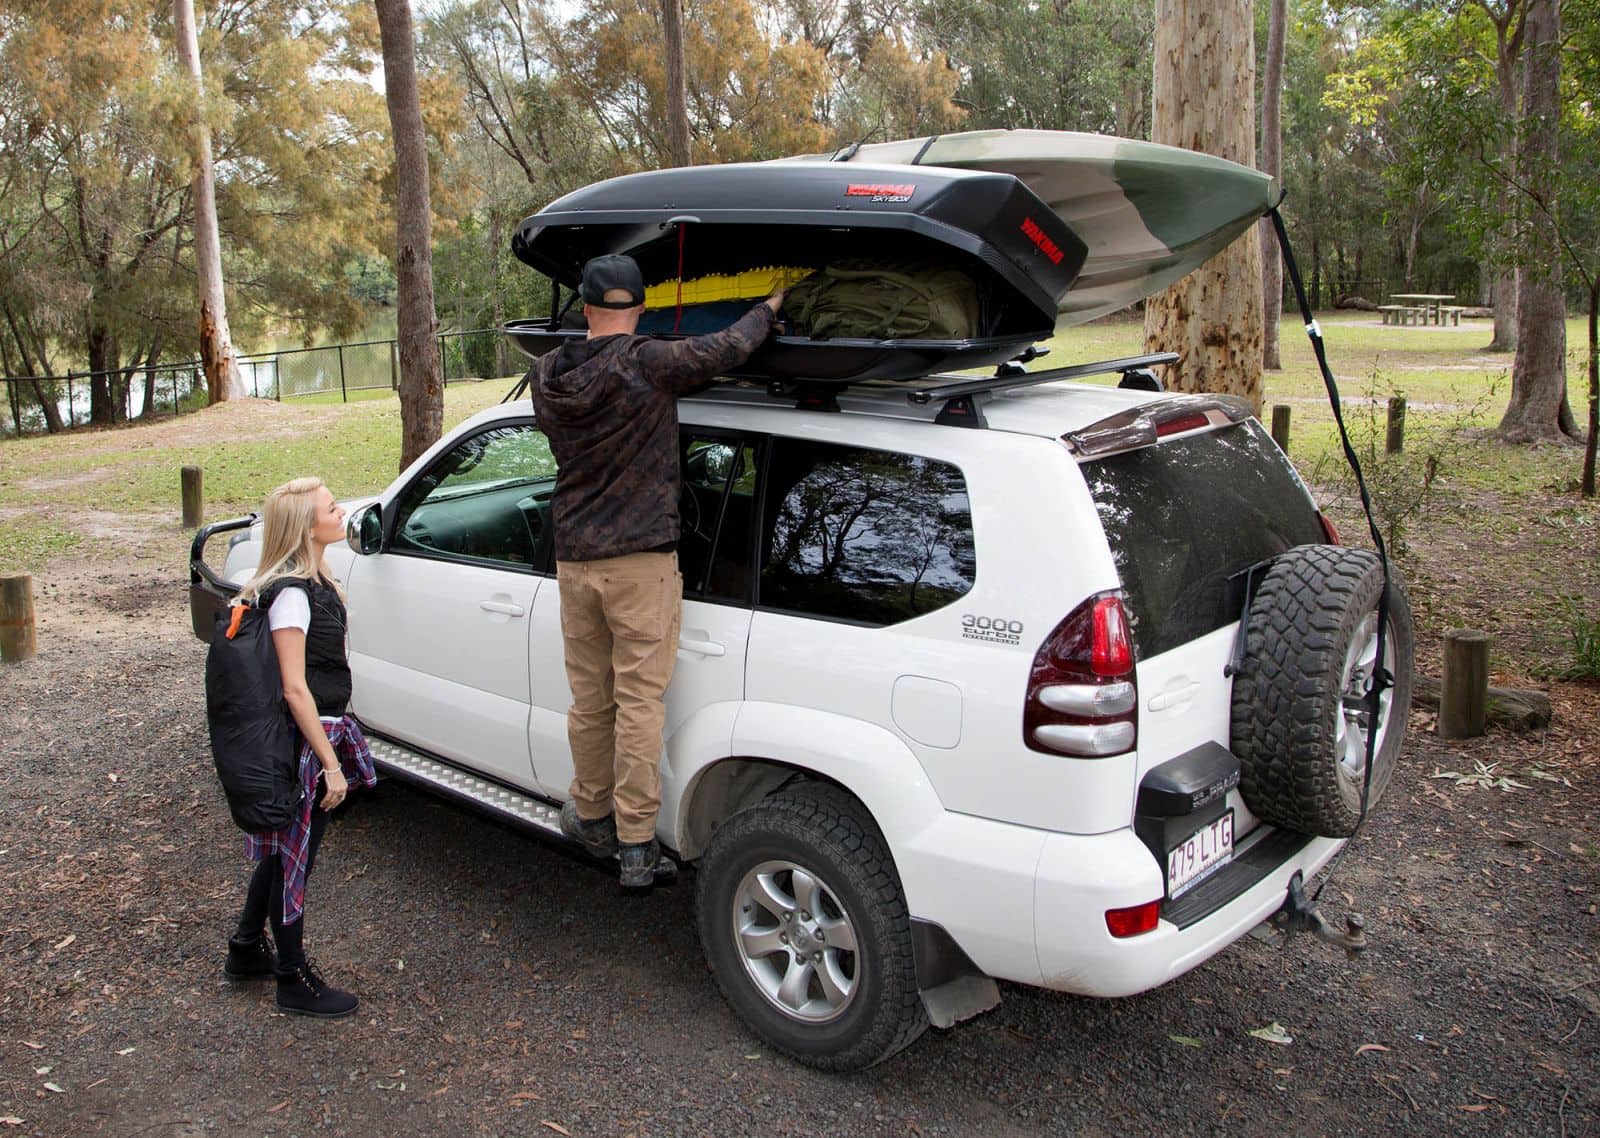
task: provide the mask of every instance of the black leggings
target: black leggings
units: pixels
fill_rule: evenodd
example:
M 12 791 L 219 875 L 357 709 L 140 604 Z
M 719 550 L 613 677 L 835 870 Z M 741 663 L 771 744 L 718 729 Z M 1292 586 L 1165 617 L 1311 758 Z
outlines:
M 280 856 L 275 854 L 258 862 L 251 876 L 236 935 L 240 939 L 254 939 L 260 936 L 270 919 L 277 953 L 277 971 L 279 976 L 291 974 L 306 960 L 303 945 L 305 917 L 303 911 L 299 920 L 287 925 L 283 922 L 283 871 Z M 313 804 L 307 855 L 306 879 L 308 884 L 322 836 L 328 820 L 328 812 Z

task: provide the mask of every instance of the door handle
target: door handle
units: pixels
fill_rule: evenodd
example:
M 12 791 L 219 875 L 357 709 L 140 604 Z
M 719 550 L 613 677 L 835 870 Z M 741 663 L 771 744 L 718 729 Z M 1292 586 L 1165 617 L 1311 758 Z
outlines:
M 521 617 L 525 615 L 525 609 L 521 606 L 513 603 L 490 600 L 481 600 L 479 607 L 484 611 L 507 615 L 513 617 Z
M 726 655 L 726 649 L 723 644 L 707 640 L 691 640 L 680 637 L 678 647 L 680 651 L 686 651 L 708 657 L 722 657 Z
M 1199 682 L 1191 681 L 1164 690 L 1151 697 L 1146 704 L 1149 711 L 1160 711 L 1192 701 L 1199 691 Z

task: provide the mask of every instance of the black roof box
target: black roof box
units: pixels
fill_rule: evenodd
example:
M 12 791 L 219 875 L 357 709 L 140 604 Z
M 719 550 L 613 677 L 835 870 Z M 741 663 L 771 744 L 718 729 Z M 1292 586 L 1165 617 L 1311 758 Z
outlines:
M 513 254 L 567 288 L 576 288 L 584 261 L 605 253 L 628 253 L 639 262 L 647 284 L 776 266 L 818 268 L 843 260 L 931 263 L 961 268 L 977 285 L 983 314 L 977 336 L 958 340 L 814 340 L 799 336 L 774 336 L 736 376 L 771 379 L 810 379 L 837 382 L 921 377 L 932 371 L 999 363 L 1054 332 L 1058 304 L 1084 265 L 1085 246 L 1040 199 L 1012 174 L 927 167 L 791 162 L 679 168 L 618 177 L 567 194 L 524 221 L 512 239 Z M 505 330 L 525 353 L 537 356 L 583 331 L 558 327 L 554 319 L 509 322 Z

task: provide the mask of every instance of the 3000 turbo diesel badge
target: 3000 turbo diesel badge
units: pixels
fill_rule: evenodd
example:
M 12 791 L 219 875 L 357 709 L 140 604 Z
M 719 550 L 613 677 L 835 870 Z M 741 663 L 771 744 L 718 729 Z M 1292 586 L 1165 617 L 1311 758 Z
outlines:
M 1024 626 L 1019 620 L 970 614 L 962 614 L 962 638 L 1014 646 L 1019 645 Z

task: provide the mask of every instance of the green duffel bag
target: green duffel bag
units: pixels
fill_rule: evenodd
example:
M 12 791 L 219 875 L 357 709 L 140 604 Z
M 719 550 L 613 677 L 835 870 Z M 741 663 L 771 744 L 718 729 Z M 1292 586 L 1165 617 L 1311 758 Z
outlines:
M 783 305 L 798 334 L 814 339 L 929 339 L 936 340 L 963 339 L 978 335 L 979 303 L 974 281 L 956 269 L 927 265 L 846 261 L 828 266 L 790 288 Z

